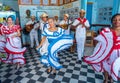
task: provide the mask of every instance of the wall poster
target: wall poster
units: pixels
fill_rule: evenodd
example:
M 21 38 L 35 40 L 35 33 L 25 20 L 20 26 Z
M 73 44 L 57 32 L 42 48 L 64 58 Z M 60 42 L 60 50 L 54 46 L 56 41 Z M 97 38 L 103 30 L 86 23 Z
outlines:
M 73 8 L 72 8 L 61 10 L 60 13 L 60 20 L 64 19 L 63 18 L 63 15 L 67 13 L 68 15 L 69 13 L 69 19 L 73 21 L 77 18 L 79 17 L 79 8 L 77 7 Z
M 103 23 L 108 24 L 109 24 L 111 20 L 112 14 L 112 7 L 105 7 L 97 9 L 99 10 L 98 15 L 98 23 L 100 23 L 105 24 Z

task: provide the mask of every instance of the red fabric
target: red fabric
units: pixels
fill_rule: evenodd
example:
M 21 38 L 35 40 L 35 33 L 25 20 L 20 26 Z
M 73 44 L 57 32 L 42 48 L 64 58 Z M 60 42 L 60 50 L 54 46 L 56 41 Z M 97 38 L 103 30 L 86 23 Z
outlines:
M 0 28 L 3 24 L 0 23 Z
M 83 21 L 81 18 L 77 18 L 78 21 L 79 19 L 80 23 L 84 24 L 85 23 L 87 19 L 85 18 L 83 18 Z
M 108 54 L 104 59 L 99 62 L 100 63 L 106 59 L 108 57 L 109 57 L 114 49 L 115 48 L 117 47 L 114 45 L 113 45 L 113 46 Z M 116 41 L 117 37 L 115 32 L 111 30 L 113 35 L 114 44 L 116 43 Z M 98 63 L 94 63 L 90 61 L 86 61 L 85 58 L 89 57 L 91 56 L 86 56 L 84 59 L 85 63 L 86 62 L 90 64 L 96 64 Z M 108 42 L 104 34 L 101 32 L 100 34 L 105 38 L 107 45 L 106 43 L 106 47 L 107 47 L 109 40 Z M 99 51 L 100 49 L 101 51 L 101 47 L 100 47 L 98 51 L 98 52 L 97 51 L 95 55 L 93 55 L 93 57 L 96 56 L 96 55 Z M 106 32 L 106 31 L 105 30 L 105 32 Z M 104 53 L 104 52 L 103 51 L 103 53 Z M 102 55 L 101 54 L 101 56 L 102 56 Z
M 7 26 L 3 26 L 1 27 L 2 29 L 1 30 L 3 34 L 11 34 L 18 31 L 18 30 L 22 30 L 21 29 L 19 25 L 15 25 L 11 27 L 13 28 L 12 29 Z
M 26 50 L 25 50 L 22 52 L 15 52 L 11 51 L 5 47 L 4 50 L 9 53 L 12 54 L 21 54 L 25 53 Z
M 12 47 L 17 49 L 18 47 L 13 46 L 10 41 L 10 38 L 7 38 L 7 42 L 9 42 L 9 43 Z

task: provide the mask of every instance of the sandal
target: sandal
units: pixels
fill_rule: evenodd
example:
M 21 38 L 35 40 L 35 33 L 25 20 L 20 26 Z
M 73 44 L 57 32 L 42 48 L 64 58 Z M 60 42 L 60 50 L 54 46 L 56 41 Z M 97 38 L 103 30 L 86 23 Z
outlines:
M 47 72 L 48 74 L 52 72 L 52 68 L 48 68 L 50 69 L 47 69 Z
M 53 72 L 53 75 L 56 75 L 56 70 L 54 68 Z

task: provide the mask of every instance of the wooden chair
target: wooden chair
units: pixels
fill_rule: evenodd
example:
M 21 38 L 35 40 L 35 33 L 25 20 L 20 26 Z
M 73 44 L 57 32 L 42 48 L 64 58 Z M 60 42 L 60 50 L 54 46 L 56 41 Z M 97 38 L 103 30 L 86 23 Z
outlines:
M 86 33 L 86 39 L 85 46 L 94 46 L 94 31 L 87 30 Z

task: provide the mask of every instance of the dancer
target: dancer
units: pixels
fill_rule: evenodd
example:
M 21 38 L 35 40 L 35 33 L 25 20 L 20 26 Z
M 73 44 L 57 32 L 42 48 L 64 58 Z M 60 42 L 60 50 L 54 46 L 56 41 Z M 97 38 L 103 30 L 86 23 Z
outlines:
M 86 29 L 89 29 L 90 25 L 87 19 L 83 17 L 85 16 L 85 10 L 81 9 L 80 12 L 80 18 L 77 18 L 73 23 L 71 27 L 72 28 L 76 28 L 75 39 L 76 37 L 77 46 L 78 60 L 78 61 L 81 65 L 83 54 L 84 56 L 84 48 L 86 37 Z
M 104 76 L 105 79 L 104 79 L 103 83 L 108 83 L 108 80 L 110 80 L 110 83 L 114 83 L 113 82 L 112 78 L 113 79 L 117 81 L 119 78 L 120 80 L 120 74 L 119 76 L 120 70 L 120 64 L 119 66 L 120 62 L 120 14 L 117 14 L 113 16 L 111 20 L 112 24 L 112 27 L 110 28 L 104 28 L 100 33 L 100 34 L 94 39 L 98 41 L 98 43 L 95 48 L 93 54 L 90 56 L 86 56 L 84 59 L 85 62 L 92 65 L 93 69 L 99 72 L 103 72 Z
M 43 37 L 43 35 L 42 35 L 45 29 L 49 27 L 48 20 L 48 14 L 47 13 L 43 13 L 40 17 L 41 17 L 40 25 L 41 35 L 41 40 Z M 47 38 L 43 44 L 42 48 L 39 50 L 38 49 L 38 53 L 40 53 L 42 55 L 46 54 L 48 52 L 48 48 L 47 50 L 49 43 L 48 41 Z
M 24 63 L 25 65 L 25 59 L 23 55 L 26 50 L 25 46 L 24 48 L 20 47 L 22 46 L 21 43 L 20 34 L 21 36 L 20 31 L 20 26 L 16 25 L 13 24 L 13 20 L 12 17 L 8 17 L 7 20 L 7 26 L 4 27 L 3 25 L 1 28 L 1 33 L 6 35 L 6 40 L 5 49 L 4 47 L 5 51 L 10 55 L 8 57 L 9 63 L 15 64 L 17 69 L 19 69 L 19 67 L 23 65 Z
M 7 54 L 5 50 L 4 49 L 4 48 L 6 44 L 6 39 L 5 35 L 1 33 L 1 31 L 4 26 L 3 24 L 0 24 L 0 62 L 6 62 L 7 58 Z
M 58 16 L 54 16 L 56 26 L 57 25 L 58 25 L 60 21 L 58 18 Z
M 49 44 L 48 49 L 48 53 L 47 53 L 40 58 L 41 63 L 42 63 L 48 66 L 47 73 L 50 73 L 53 69 L 53 73 L 55 76 L 56 72 L 56 68 L 57 69 L 63 68 L 62 67 L 59 62 L 58 60 L 57 53 L 59 51 L 63 49 L 67 48 L 72 45 L 73 41 L 72 37 L 68 35 L 69 36 L 65 36 L 64 33 L 64 29 L 60 28 L 58 28 L 56 27 L 54 22 L 54 18 L 50 18 L 48 19 L 49 27 L 50 28 L 45 28 L 45 30 L 43 32 L 43 36 L 42 40 L 40 44 L 37 48 L 39 50 L 40 50 L 45 40 L 48 39 Z

